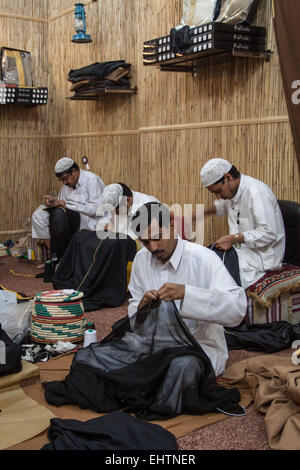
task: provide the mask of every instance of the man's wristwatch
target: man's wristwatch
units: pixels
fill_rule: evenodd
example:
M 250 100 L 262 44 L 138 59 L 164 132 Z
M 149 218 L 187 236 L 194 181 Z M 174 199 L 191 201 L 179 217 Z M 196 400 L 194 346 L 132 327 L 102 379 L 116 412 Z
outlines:
M 240 248 L 241 246 L 241 245 L 238 240 L 239 240 L 239 233 L 235 233 L 237 234 L 234 234 L 234 244 L 236 248 Z

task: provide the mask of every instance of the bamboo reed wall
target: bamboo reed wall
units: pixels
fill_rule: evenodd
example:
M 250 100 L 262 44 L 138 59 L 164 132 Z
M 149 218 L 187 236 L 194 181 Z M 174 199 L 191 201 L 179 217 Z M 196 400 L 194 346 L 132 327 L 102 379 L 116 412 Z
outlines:
M 6 105 L 0 105 L 0 189 L 1 203 L 0 232 L 11 231 L 23 229 L 26 219 L 30 216 L 33 209 L 39 204 L 42 192 L 50 190 L 52 184 L 48 177 L 50 170 L 48 155 L 49 142 L 47 107 L 25 108 L 24 106 Z M 9 0 L 0 0 L 0 46 L 8 47 L 30 51 L 32 56 L 34 85 L 47 87 L 48 77 L 47 35 L 48 31 L 47 16 L 48 6 L 46 0 L 17 0 L 13 2 Z M 0 237 L 2 241 L 16 236 L 7 233 Z
M 255 23 L 268 27 L 268 46 L 273 52 L 270 62 L 258 59 L 241 58 L 219 63 L 209 59 L 200 65 L 197 76 L 185 73 L 161 72 L 158 68 L 142 66 L 143 41 L 166 34 L 181 21 L 182 0 L 104 0 L 98 1 L 86 0 L 87 30 L 94 42 L 87 44 L 72 44 L 74 8 L 73 0 L 17 1 L 0 0 L 0 22 L 3 45 L 30 50 L 34 56 L 36 84 L 49 86 L 49 98 L 48 106 L 19 111 L 5 107 L 0 108 L 1 139 L 0 162 L 4 170 L 7 159 L 19 168 L 9 166 L 0 176 L 1 192 L 4 196 L 9 181 L 9 196 L 13 208 L 6 213 L 3 202 L 0 231 L 20 228 L 22 222 L 39 202 L 46 189 L 52 190 L 56 183 L 51 177 L 55 161 L 67 153 L 80 163 L 82 155 L 88 156 L 91 170 L 101 175 L 106 184 L 122 180 L 134 189 L 156 196 L 166 203 L 205 203 L 213 201 L 211 195 L 201 185 L 199 175 L 201 167 L 211 156 L 220 156 L 231 160 L 242 172 L 261 179 L 269 184 L 278 198 L 300 201 L 299 172 L 295 157 L 283 89 L 272 22 L 271 0 L 262 0 Z M 108 95 L 95 102 L 66 100 L 70 94 L 70 84 L 67 80 L 68 72 L 91 63 L 122 59 L 132 64 L 132 85 L 138 87 L 137 95 Z M 226 230 L 226 222 L 214 219 L 206 221 L 205 243 L 209 243 Z
M 49 110 L 49 125 L 50 132 L 68 154 L 74 157 L 79 163 L 83 155 L 88 157 L 91 170 L 101 175 L 106 184 L 117 181 L 123 181 L 136 188 L 139 183 L 139 132 L 138 95 L 105 95 L 98 101 L 72 101 L 64 99 L 74 93 L 70 93 L 71 83 L 66 80 L 70 69 L 76 69 L 91 63 L 122 59 L 132 64 L 132 85 L 136 84 L 137 45 L 136 30 L 137 2 L 131 1 L 114 0 L 110 2 L 91 2 L 86 6 L 87 24 L 87 31 L 92 37 L 92 44 L 75 44 L 70 41 L 75 32 L 73 25 L 74 10 L 72 1 L 65 3 L 64 15 L 59 16 L 59 1 L 52 2 L 54 15 L 58 17 L 49 21 L 49 36 L 55 39 L 49 43 L 49 59 L 51 63 L 50 82 L 50 92 L 53 98 L 53 104 Z
M 170 204 L 174 201 L 185 203 L 201 203 L 212 202 L 212 197 L 199 181 L 199 173 L 204 163 L 213 156 L 226 158 L 236 165 L 242 172 L 261 179 L 269 184 L 278 198 L 300 201 L 299 174 L 292 144 L 292 140 L 284 95 L 272 22 L 272 14 L 271 1 L 262 1 L 255 24 L 267 26 L 268 32 L 268 46 L 273 52 L 270 63 L 256 59 L 242 58 L 219 63 L 212 59 L 199 64 L 198 74 L 194 77 L 190 74 L 159 71 L 153 67 L 144 67 L 140 62 L 138 67 L 139 83 L 139 111 L 141 118 L 140 134 L 141 142 L 141 167 L 148 176 L 140 181 L 144 184 L 145 193 L 150 191 Z M 171 27 L 179 23 L 181 8 L 174 24 L 174 10 L 163 8 L 164 2 L 148 0 L 148 8 L 155 18 L 155 12 L 159 13 L 160 22 L 152 21 L 145 15 L 141 14 L 138 33 L 139 43 L 168 33 L 167 22 Z M 210 243 L 222 234 L 226 233 L 226 221 L 208 218 L 205 224 L 205 243 Z

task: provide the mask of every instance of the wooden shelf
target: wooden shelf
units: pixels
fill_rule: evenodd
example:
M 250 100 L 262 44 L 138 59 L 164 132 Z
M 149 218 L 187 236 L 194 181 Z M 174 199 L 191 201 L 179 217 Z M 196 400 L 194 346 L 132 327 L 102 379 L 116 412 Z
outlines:
M 230 24 L 219 22 L 212 22 L 192 27 L 185 26 L 177 32 L 173 27 L 168 35 L 149 40 L 143 43 L 143 66 L 159 68 L 161 71 L 180 72 L 192 73 L 195 76 L 200 67 L 207 64 L 212 65 L 238 58 L 248 58 L 261 59 L 270 61 L 271 51 L 266 49 L 266 42 L 267 32 L 265 27 L 236 24 Z
M 153 65 L 160 69 L 162 71 L 191 73 L 194 77 L 201 68 L 209 63 L 211 64 L 224 62 L 234 58 L 252 58 L 263 59 L 269 63 L 272 52 L 271 50 L 261 51 L 255 51 L 233 50 L 232 51 L 225 50 L 217 52 L 215 50 L 212 54 L 206 53 L 205 55 L 202 53 L 179 57 Z
M 101 96 L 108 94 L 136 94 L 137 92 L 137 87 L 133 87 L 131 88 L 103 88 L 99 89 L 96 93 L 91 95 L 73 96 L 68 97 L 65 99 L 80 101 L 78 100 L 92 101 L 99 100 Z

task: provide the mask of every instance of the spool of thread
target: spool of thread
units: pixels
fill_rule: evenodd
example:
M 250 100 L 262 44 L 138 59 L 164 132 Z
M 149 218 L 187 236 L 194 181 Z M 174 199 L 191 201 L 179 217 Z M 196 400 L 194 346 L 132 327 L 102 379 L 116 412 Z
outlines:
M 95 330 L 96 328 L 95 329 L 95 324 L 92 322 L 88 322 L 87 325 L 86 330 Z
M 97 342 L 97 334 L 96 330 L 90 329 L 85 331 L 84 342 L 83 346 L 84 348 L 88 346 L 92 343 Z
M 35 260 L 35 253 L 33 249 L 28 249 L 28 260 Z

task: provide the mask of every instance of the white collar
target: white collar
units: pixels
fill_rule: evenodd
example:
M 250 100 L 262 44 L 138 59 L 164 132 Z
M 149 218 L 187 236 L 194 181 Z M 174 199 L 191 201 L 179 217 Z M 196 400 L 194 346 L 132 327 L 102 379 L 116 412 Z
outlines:
M 162 262 L 158 260 L 154 260 L 162 269 L 166 269 L 166 268 L 169 264 L 170 263 L 176 272 L 178 268 L 181 260 L 184 248 L 184 244 L 182 239 L 177 233 L 176 235 L 177 239 L 177 243 L 174 251 L 171 257 L 165 264 L 161 263 Z
M 84 174 L 83 174 L 82 170 L 80 170 L 79 177 L 77 182 L 76 185 L 76 189 L 77 187 L 77 186 L 81 186 L 84 178 Z
M 243 191 L 244 191 L 244 179 L 243 175 L 241 175 L 240 180 L 239 186 L 237 191 L 233 198 L 231 199 L 232 203 L 237 203 L 239 200 Z

